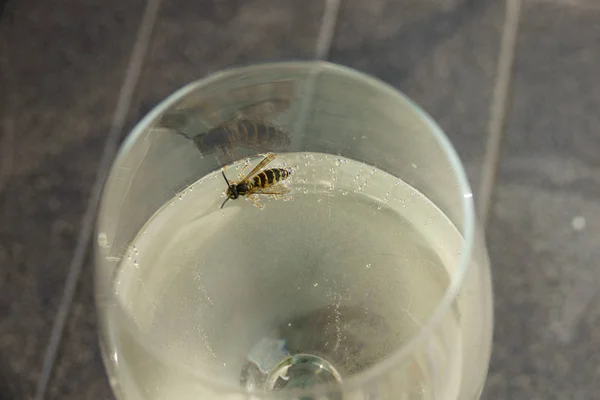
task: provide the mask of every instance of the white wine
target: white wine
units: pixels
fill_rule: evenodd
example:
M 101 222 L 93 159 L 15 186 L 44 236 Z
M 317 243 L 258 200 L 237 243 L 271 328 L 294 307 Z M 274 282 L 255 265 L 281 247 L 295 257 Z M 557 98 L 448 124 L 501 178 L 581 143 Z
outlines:
M 416 335 L 440 302 L 456 266 L 462 237 L 446 216 L 423 195 L 398 178 L 376 168 L 341 157 L 316 153 L 283 153 L 265 168 L 284 167 L 293 171 L 285 182 L 292 191 L 284 198 L 259 197 L 263 210 L 243 197 L 229 201 L 220 209 L 227 186 L 219 170 L 207 175 L 173 197 L 144 226 L 121 261 L 113 282 L 117 301 L 107 312 L 109 325 L 108 354 L 112 354 L 109 372 L 120 400 L 211 399 L 217 396 L 207 388 L 213 383 L 256 392 L 296 389 L 318 384 L 344 381 L 380 362 Z M 415 370 L 405 393 L 397 393 L 388 398 L 432 398 L 432 375 L 426 359 L 415 360 Z M 454 310 L 456 321 L 448 334 L 456 348 L 444 374 L 454 373 L 458 382 L 461 368 L 458 313 Z M 236 180 L 245 161 L 240 161 L 226 168 L 228 180 Z M 439 399 L 456 399 L 458 388 L 445 385 L 443 393 L 434 394 Z

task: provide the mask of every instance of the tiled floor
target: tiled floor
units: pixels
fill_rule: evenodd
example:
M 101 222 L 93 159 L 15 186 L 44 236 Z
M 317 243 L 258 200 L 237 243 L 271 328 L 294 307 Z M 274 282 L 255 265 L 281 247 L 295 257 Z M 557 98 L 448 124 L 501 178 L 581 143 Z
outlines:
M 600 116 L 600 87 L 597 80 L 600 63 L 600 53 L 594 50 L 600 42 L 600 9 L 586 9 L 550 3 L 530 3 L 523 10 L 514 80 L 514 99 L 509 117 L 488 234 L 490 251 L 494 266 L 496 298 L 496 323 L 495 348 L 486 394 L 491 398 L 534 399 L 596 399 L 600 394 L 600 309 L 599 305 L 600 261 Z
M 113 116 L 145 8 L 157 1 L 65 0 L 50 3 L 39 0 L 10 0 L 0 20 L 0 318 L 0 399 L 78 399 L 112 399 L 98 354 L 89 259 L 72 262 L 80 231 Z M 600 295 L 599 247 L 600 239 L 600 87 L 598 80 L 600 65 L 600 3 L 590 0 L 523 0 L 503 145 L 489 213 L 488 244 L 493 266 L 496 317 L 494 351 L 484 399 L 596 399 L 600 390 Z M 207 73 L 231 65 L 270 60 L 314 58 L 316 53 L 327 53 L 330 60 L 373 74 L 402 90 L 431 113 L 449 135 L 463 159 L 476 192 L 489 176 L 480 174 L 494 154 L 485 152 L 491 105 L 497 80 L 506 3 L 514 0 L 343 0 L 335 15 L 335 31 L 330 43 L 322 26 L 324 12 L 337 2 L 284 0 L 218 1 L 164 0 L 155 20 L 145 13 L 154 28 L 125 122 L 125 128 L 172 90 Z M 42 371 L 54 321 L 62 303 L 71 306 L 53 368 Z M 83 267 L 73 302 L 62 302 L 67 275 Z M 46 375 L 48 385 L 39 385 Z
M 35 392 L 51 328 L 58 309 L 83 215 L 96 174 L 102 147 L 111 124 L 112 115 L 144 6 L 143 1 L 118 2 L 64 1 L 58 5 L 36 0 L 21 0 L 8 3 L 0 24 L 0 130 L 0 370 L 8 388 L 0 391 L 0 398 L 28 399 Z

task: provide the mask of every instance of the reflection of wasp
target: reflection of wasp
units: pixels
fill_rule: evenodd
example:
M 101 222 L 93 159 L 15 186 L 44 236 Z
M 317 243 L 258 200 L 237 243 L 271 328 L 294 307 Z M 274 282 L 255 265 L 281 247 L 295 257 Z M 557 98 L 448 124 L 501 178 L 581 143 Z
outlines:
M 289 192 L 289 188 L 283 185 L 282 181 L 286 179 L 291 173 L 291 171 L 283 168 L 275 168 L 263 170 L 262 172 L 258 173 L 259 170 L 275 159 L 276 155 L 270 153 L 248 174 L 238 183 L 231 183 L 225 175 L 224 171 L 222 171 L 223 176 L 228 186 L 226 193 L 227 197 L 220 207 L 222 208 L 229 199 L 236 199 L 240 196 L 246 196 L 253 201 L 256 206 L 262 209 L 264 207 L 258 203 L 255 195 L 259 194 L 268 195 L 283 195 Z
M 160 126 L 172 129 L 192 140 L 202 154 L 211 154 L 217 149 L 232 158 L 236 158 L 233 151 L 237 146 L 261 152 L 286 150 L 290 143 L 289 133 L 283 128 L 271 122 L 271 118 L 289 109 L 294 91 L 294 84 L 291 79 L 250 86 L 223 94 L 210 100 L 192 99 L 180 108 L 169 112 L 161 117 Z M 240 107 L 239 103 L 246 104 Z
M 289 146 L 290 140 L 286 131 L 282 128 L 275 125 L 266 119 L 258 117 L 242 117 L 224 123 L 211 129 L 205 134 L 196 136 L 193 140 L 196 146 L 201 152 L 205 154 L 216 148 L 233 157 L 233 147 L 240 146 L 258 151 L 271 150 L 284 150 Z

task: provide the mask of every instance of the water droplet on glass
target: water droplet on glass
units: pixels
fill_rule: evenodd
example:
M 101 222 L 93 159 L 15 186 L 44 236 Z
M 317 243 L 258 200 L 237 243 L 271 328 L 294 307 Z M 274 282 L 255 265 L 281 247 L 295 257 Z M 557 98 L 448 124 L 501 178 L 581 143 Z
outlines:
M 318 203 L 321 203 L 322 201 L 321 197 L 320 199 L 319 197 L 317 200 Z
M 366 264 L 366 268 L 370 269 L 371 268 L 371 264 Z
M 286 324 L 289 326 L 287 327 L 291 327 L 292 324 L 290 323 Z
M 340 160 L 339 159 L 335 161 L 335 166 L 338 167 L 340 166 Z
M 108 245 L 108 241 L 107 236 L 105 233 L 100 233 L 97 240 L 99 245 L 103 247 L 107 246 Z
M 382 206 L 380 205 L 378 205 L 377 208 L 378 210 L 382 210 Z
M 347 190 L 343 190 L 342 193 L 343 197 L 344 196 L 348 195 L 348 191 Z
M 225 362 L 222 364 L 224 368 L 225 366 L 226 368 L 226 363 Z
M 318 286 L 318 283 L 314 283 L 313 286 L 316 287 Z
M 136 259 L 134 262 L 134 265 L 136 268 L 139 267 L 139 263 Z
M 572 219 L 572 226 L 574 230 L 579 231 L 583 230 L 584 229 L 586 225 L 586 221 L 584 217 L 580 216 L 578 216 Z

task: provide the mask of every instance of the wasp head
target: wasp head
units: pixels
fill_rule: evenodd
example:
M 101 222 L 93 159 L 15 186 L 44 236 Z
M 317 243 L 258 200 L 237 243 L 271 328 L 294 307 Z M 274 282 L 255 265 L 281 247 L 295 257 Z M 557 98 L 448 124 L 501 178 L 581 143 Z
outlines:
M 239 196 L 238 189 L 237 191 L 237 186 L 233 184 L 230 184 L 226 192 L 227 198 L 230 199 L 237 199 Z
M 228 186 L 226 193 L 227 198 L 224 201 L 221 206 L 221 209 L 229 199 L 237 199 L 239 196 L 238 190 L 236 185 L 229 182 L 224 173 L 224 171 L 222 171 L 223 176 Z

